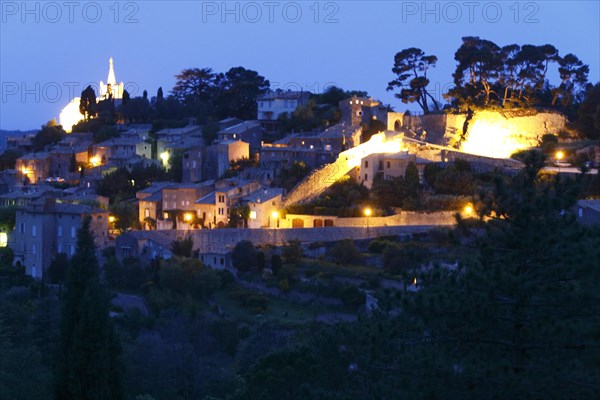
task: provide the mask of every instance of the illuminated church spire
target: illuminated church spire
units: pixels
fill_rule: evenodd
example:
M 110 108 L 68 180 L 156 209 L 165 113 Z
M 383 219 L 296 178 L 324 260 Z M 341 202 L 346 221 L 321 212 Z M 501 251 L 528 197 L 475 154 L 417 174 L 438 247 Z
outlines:
M 113 58 L 111 57 L 109 60 L 109 71 L 107 80 L 107 84 L 109 84 L 113 86 L 115 86 L 117 82 L 116 79 L 115 75 L 113 62 Z
M 98 96 L 96 100 L 99 102 L 112 97 L 113 100 L 117 100 L 115 105 L 119 105 L 123 97 L 124 87 L 124 82 L 117 82 L 114 67 L 113 59 L 112 56 L 109 60 L 109 67 L 108 78 L 106 84 L 102 81 L 100 83 Z M 75 96 L 71 101 L 61 112 L 59 118 L 61 124 L 67 132 L 71 132 L 73 126 L 83 119 L 83 115 L 79 112 L 80 98 Z
M 105 85 L 101 80 L 100 85 L 100 98 L 107 98 L 111 96 L 114 99 L 122 99 L 124 87 L 123 82 L 117 83 L 114 68 L 113 58 L 111 57 L 109 60 L 109 68 L 108 77 Z

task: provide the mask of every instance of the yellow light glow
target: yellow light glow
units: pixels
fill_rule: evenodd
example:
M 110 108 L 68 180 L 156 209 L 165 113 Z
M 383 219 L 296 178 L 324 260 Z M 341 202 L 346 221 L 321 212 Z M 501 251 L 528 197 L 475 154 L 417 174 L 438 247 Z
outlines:
M 471 205 L 467 205 L 466 207 L 465 205 L 464 212 L 465 214 L 470 215 L 474 212 L 473 206 Z
M 391 154 L 400 152 L 402 147 L 402 138 L 395 138 L 387 140 L 385 133 L 378 133 L 373 135 L 369 141 L 361 145 L 346 151 L 342 154 L 348 159 L 348 167 L 350 168 L 359 167 L 363 158 L 372 154 Z
M 556 159 L 558 160 L 562 160 L 564 157 L 564 152 L 562 151 L 558 151 L 556 154 Z
M 273 211 L 271 215 L 273 217 L 271 218 L 278 219 L 279 217 L 279 213 L 277 211 Z
M 93 166 L 97 166 L 100 165 L 100 158 L 97 156 L 93 156 L 95 157 L 90 158 L 90 162 Z
M 415 276 L 413 279 L 412 285 L 413 283 L 413 286 L 416 286 L 417 284 L 417 279 Z
M 370 208 L 366 208 L 364 211 L 365 216 L 370 217 L 372 214 L 372 210 Z
M 113 216 L 109 216 L 108 219 L 109 223 L 111 223 L 115 222 L 116 218 Z
M 59 116 L 59 120 L 64 129 L 67 133 L 71 133 L 72 129 L 72 126 L 83 120 L 83 116 L 81 113 L 79 108 L 80 104 L 80 98 L 76 97 L 66 106 L 62 110 Z
M 164 165 L 168 164 L 170 158 L 170 154 L 166 151 L 160 154 L 160 157 L 163 162 Z
M 257 214 L 256 211 L 250 211 L 249 218 L 253 220 L 255 220 L 257 218 Z
M 7 233 L 5 232 L 0 232 L 0 247 L 7 247 Z
M 474 121 L 469 129 L 466 141 L 462 143 L 461 150 L 468 153 L 495 158 L 508 158 L 515 152 L 528 148 L 529 144 L 519 139 L 519 136 L 502 123 L 504 121 L 488 120 L 481 118 Z
M 192 221 L 193 217 L 192 213 L 185 213 L 184 215 L 184 219 L 187 223 L 188 222 Z

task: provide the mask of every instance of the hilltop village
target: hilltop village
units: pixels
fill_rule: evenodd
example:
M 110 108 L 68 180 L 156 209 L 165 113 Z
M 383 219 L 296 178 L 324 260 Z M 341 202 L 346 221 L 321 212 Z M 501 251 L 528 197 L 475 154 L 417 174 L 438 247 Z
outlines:
M 587 83 L 587 65 L 546 46 L 502 48 L 482 39 L 467 37 L 458 51 L 475 49 L 496 60 L 483 66 L 481 59 L 460 59 L 455 87 L 445 95 L 446 105 L 430 97 L 425 71 L 438 59 L 412 47 L 397 54 L 393 71 L 399 77 L 388 85 L 404 103 L 417 103 L 422 111 L 399 111 L 361 91 L 331 86 L 316 94 L 297 85 L 277 89 L 256 72 L 238 66 L 222 74 L 207 68 L 182 70 L 171 93 L 131 95 L 126 83 L 117 81 L 117 62 L 109 59 L 107 80 L 86 89 L 38 131 L 8 135 L 0 160 L 0 310 L 12 317 L 0 320 L 0 356 L 13 386 L 0 386 L 14 398 L 43 399 L 50 392 L 81 395 L 94 386 L 109 398 L 153 399 L 492 398 L 552 397 L 585 398 L 599 390 L 597 333 L 600 232 L 600 113 L 600 86 Z M 545 76 L 549 61 L 560 65 L 561 82 L 552 87 Z M 92 378 L 77 371 L 91 364 L 103 370 Z M 35 376 L 36 385 L 26 385 L 24 375 Z M 28 372 L 17 366 L 28 359 Z

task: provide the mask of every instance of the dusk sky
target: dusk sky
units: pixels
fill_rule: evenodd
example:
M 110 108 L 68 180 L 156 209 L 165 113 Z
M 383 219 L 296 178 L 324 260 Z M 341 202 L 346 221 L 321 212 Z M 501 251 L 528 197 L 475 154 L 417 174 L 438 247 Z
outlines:
M 173 87 L 175 74 L 187 67 L 210 67 L 220 73 L 236 65 L 255 70 L 270 80 L 272 88 L 302 89 L 317 93 L 332 84 L 348 89 L 363 90 L 400 111 L 417 107 L 404 105 L 385 89 L 390 80 L 394 54 L 404 48 L 417 47 L 438 57 L 437 67 L 430 73 L 432 91 L 438 96 L 451 81 L 455 63 L 453 56 L 463 36 L 480 36 L 502 46 L 508 44 L 553 44 L 562 55 L 573 53 L 590 67 L 589 81 L 600 82 L 600 4 L 597 0 L 583 1 L 414 2 L 408 1 L 261 1 L 253 2 L 167 1 L 29 2 L 0 0 L 0 129 L 35 129 L 52 118 L 57 118 L 62 108 L 88 84 L 106 80 L 109 56 L 114 58 L 117 78 L 133 96 L 140 95 L 145 88 L 152 97 L 161 85 L 166 93 Z M 555 84 L 558 77 L 554 74 L 549 77 Z

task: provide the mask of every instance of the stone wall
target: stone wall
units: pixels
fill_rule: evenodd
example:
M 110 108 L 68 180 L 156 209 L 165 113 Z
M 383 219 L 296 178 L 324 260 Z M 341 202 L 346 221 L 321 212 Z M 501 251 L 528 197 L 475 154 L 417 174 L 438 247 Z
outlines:
M 368 142 L 362 144 L 340 153 L 336 161 L 333 163 L 325 165 L 314 171 L 294 188 L 288 194 L 283 206 L 300 203 L 304 203 L 314 199 L 324 192 L 325 190 L 339 179 L 350 172 L 353 168 L 360 165 L 360 160 L 374 151 L 381 152 L 382 147 L 381 144 L 390 140 L 390 147 L 394 138 L 387 138 L 385 133 L 381 132 L 372 136 Z
M 308 201 L 317 197 L 330 186 L 352 169 L 348 164 L 348 160 L 343 155 L 343 151 L 334 163 L 327 164 L 314 171 L 294 188 L 288 194 L 284 203 L 284 206 Z
M 269 244 L 282 245 L 291 240 L 298 240 L 305 243 L 320 242 L 333 242 L 345 239 L 351 239 L 355 240 L 373 238 L 385 235 L 399 235 L 426 232 L 437 226 L 446 226 L 444 225 L 411 225 L 411 226 L 349 227 L 335 227 L 304 229 L 231 229 L 198 230 L 190 232 L 194 243 L 194 250 L 198 249 L 201 253 L 212 252 L 222 253 L 233 249 L 240 240 L 249 240 L 256 245 Z M 169 231 L 173 236 L 184 237 L 189 232 L 181 231 Z
M 531 109 L 529 110 L 501 111 L 476 111 L 469 123 L 467 131 L 479 121 L 484 121 L 501 129 L 512 132 L 515 139 L 534 147 L 543 134 L 558 134 L 565 129 L 566 121 L 565 116 L 557 112 L 545 111 L 541 112 Z M 415 133 L 415 138 L 425 140 L 431 143 L 445 146 L 460 143 L 467 114 L 430 114 L 415 116 L 405 115 L 403 120 L 405 128 Z M 424 130 L 426 137 L 421 137 Z
M 285 228 L 293 228 L 293 220 L 300 221 L 301 219 L 304 228 L 322 227 L 326 221 L 331 221 L 333 227 L 370 227 L 436 225 L 453 225 L 455 222 L 454 211 L 445 211 L 429 213 L 405 211 L 402 211 L 397 214 L 383 217 L 371 217 L 341 218 L 333 216 L 305 215 L 287 214 L 285 219 L 280 221 L 280 227 Z

